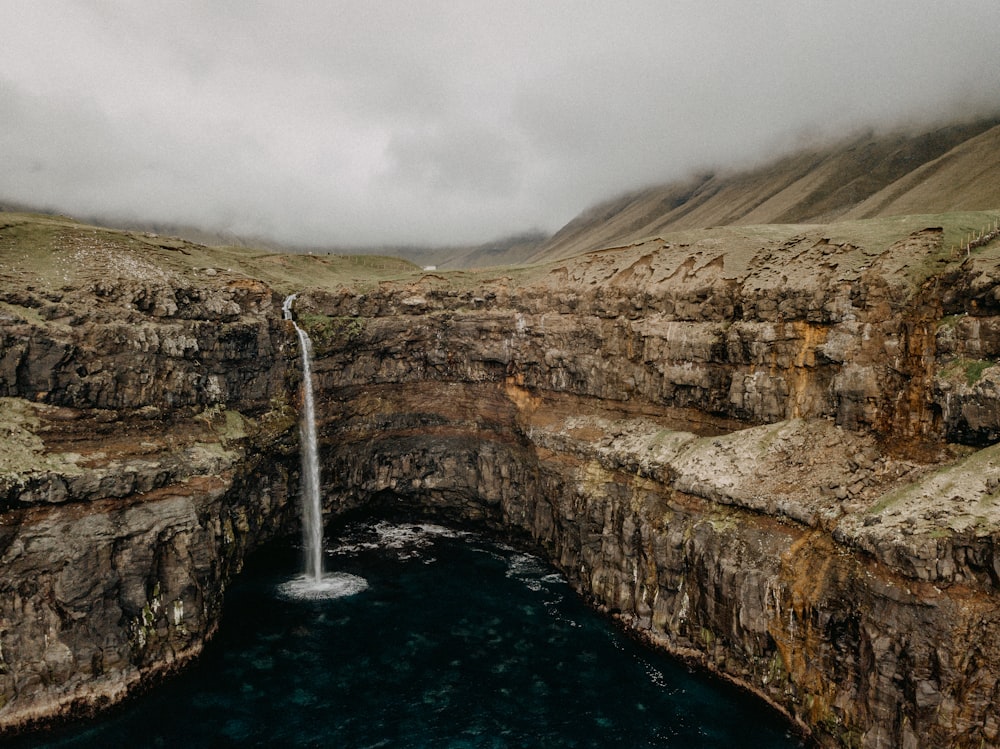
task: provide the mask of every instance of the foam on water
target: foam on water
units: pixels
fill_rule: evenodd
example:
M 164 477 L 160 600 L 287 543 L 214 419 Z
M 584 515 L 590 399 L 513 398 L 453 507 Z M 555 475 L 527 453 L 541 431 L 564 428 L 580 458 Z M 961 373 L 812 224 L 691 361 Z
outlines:
M 508 561 L 507 577 L 517 579 L 524 583 L 530 590 L 537 592 L 544 589 L 544 579 L 549 569 L 539 558 L 530 554 L 518 553 L 511 557 Z
M 326 600 L 351 596 L 368 589 L 368 583 L 364 578 L 347 573 L 337 572 L 324 574 L 319 579 L 306 575 L 300 575 L 278 586 L 278 593 L 282 598 L 297 600 Z
M 361 551 L 380 550 L 393 550 L 399 559 L 407 559 L 421 557 L 421 552 L 433 546 L 435 540 L 443 538 L 459 538 L 467 536 L 465 532 L 430 523 L 394 523 L 382 520 L 369 528 L 361 539 L 356 536 L 332 549 L 332 553 L 340 555 L 351 555 Z

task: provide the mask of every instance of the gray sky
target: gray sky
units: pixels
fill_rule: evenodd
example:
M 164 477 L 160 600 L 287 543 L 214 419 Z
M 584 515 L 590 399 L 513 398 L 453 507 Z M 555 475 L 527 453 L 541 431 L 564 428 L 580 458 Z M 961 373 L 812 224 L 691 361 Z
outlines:
M 840 134 L 868 124 L 923 123 L 1000 107 L 1000 0 L 652 0 L 645 2 L 327 0 L 0 0 L 0 198 L 56 208 L 77 215 L 101 214 L 199 225 L 290 242 L 344 244 L 479 242 L 535 227 L 552 232 L 591 204 L 632 188 L 684 176 L 694 169 L 723 164 L 747 165 L 811 138 Z

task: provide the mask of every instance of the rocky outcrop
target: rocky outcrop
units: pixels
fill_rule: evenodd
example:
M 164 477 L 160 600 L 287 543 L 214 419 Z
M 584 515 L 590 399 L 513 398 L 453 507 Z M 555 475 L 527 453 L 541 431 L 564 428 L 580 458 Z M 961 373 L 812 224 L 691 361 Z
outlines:
M 266 451 L 263 425 L 256 434 L 234 433 L 224 411 L 180 430 L 117 419 L 108 438 L 78 439 L 73 446 L 82 452 L 50 454 L 47 465 L 33 471 L 5 472 L 7 506 L 0 518 L 0 643 L 0 713 L 5 727 L 21 727 L 57 717 L 90 713 L 173 670 L 197 655 L 218 624 L 226 584 L 241 568 L 245 555 L 260 542 L 292 527 L 295 504 L 288 499 L 294 488 L 295 446 L 274 438 Z M 41 434 L 68 411 L 3 398 L 2 408 L 34 415 Z M 115 439 L 140 440 L 137 444 L 115 444 Z
M 657 408 L 684 408 L 750 425 L 792 418 L 830 418 L 846 429 L 873 432 L 885 442 L 949 441 L 977 445 L 989 444 L 998 405 L 990 385 L 998 352 L 993 256 L 959 264 L 943 246 L 940 229 L 919 230 L 881 252 L 809 233 L 766 247 L 708 240 L 678 247 L 658 241 L 589 255 L 545 269 L 524 280 L 511 273 L 483 287 L 463 288 L 434 275 L 375 294 L 315 293 L 312 309 L 321 313 L 311 331 L 322 343 L 332 328 L 339 348 L 320 345 L 320 351 L 335 357 L 325 364 L 331 386 L 417 379 L 481 381 L 514 375 L 528 389 L 585 395 L 608 401 L 640 401 Z M 971 377 L 966 388 L 956 387 L 956 372 Z
M 490 528 L 542 550 L 584 595 L 652 642 L 704 665 L 766 698 L 826 746 L 1000 746 L 994 706 L 1000 699 L 1000 485 L 997 258 L 991 244 L 969 257 L 951 257 L 940 229 L 920 227 L 886 246 L 845 237 L 825 227 L 769 240 L 729 234 L 677 245 L 655 240 L 546 266 L 476 277 L 418 274 L 402 281 L 312 288 L 299 295 L 295 314 L 313 338 L 327 513 L 404 512 Z M 11 458 L 0 465 L 0 726 L 7 728 L 112 700 L 194 655 L 215 627 L 225 586 L 251 547 L 290 529 L 297 476 L 295 450 L 296 343 L 270 287 L 245 277 L 174 269 L 164 276 L 6 287 L 1 301 L 0 389 Z
M 85 232 L 46 237 L 45 250 L 8 265 L 16 246 L 3 248 L 4 285 L 0 286 L 0 667 L 0 730 L 92 712 L 159 678 L 196 656 L 217 626 L 227 582 L 240 570 L 246 553 L 264 540 L 288 531 L 295 521 L 296 449 L 283 348 L 290 346 L 271 288 L 257 281 L 171 268 L 169 248 L 156 264 L 149 259 L 147 242 L 132 248 L 124 235 L 92 239 Z
M 994 710 L 1000 687 L 989 663 L 996 661 L 1000 623 L 994 579 L 995 552 L 965 555 L 970 547 L 923 527 L 874 540 L 864 522 L 879 512 L 859 513 L 861 524 L 837 534 L 827 530 L 845 511 L 826 485 L 849 482 L 873 444 L 827 422 L 786 422 L 713 437 L 674 430 L 664 420 L 601 411 L 600 404 L 574 399 L 536 400 L 507 386 L 476 386 L 473 394 L 415 392 L 388 387 L 369 389 L 361 408 L 339 422 L 328 462 L 336 479 L 329 488 L 338 507 L 379 505 L 380 511 L 418 511 L 451 521 L 474 518 L 495 527 L 514 528 L 542 547 L 582 593 L 657 645 L 709 667 L 777 704 L 826 746 L 994 746 L 999 735 Z M 923 471 L 879 457 L 868 492 L 873 496 Z M 505 413 L 514 423 L 503 430 L 477 420 L 468 405 L 476 403 L 492 418 Z M 813 466 L 802 465 L 805 444 L 823 452 Z M 858 552 L 861 546 L 888 553 L 886 557 Z

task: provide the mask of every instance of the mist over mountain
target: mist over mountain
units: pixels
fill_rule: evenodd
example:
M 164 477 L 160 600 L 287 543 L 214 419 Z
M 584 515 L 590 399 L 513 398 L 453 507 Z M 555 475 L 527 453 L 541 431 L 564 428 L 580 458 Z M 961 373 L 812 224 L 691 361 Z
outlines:
M 11 2 L 0 8 L 5 34 L 0 60 L 0 199 L 113 224 L 189 227 L 233 242 L 303 247 L 471 247 L 532 229 L 555 233 L 585 208 L 638 188 L 687 180 L 692 175 L 750 169 L 813 144 L 833 141 L 872 126 L 880 134 L 902 126 L 921 131 L 999 110 L 1000 4 L 993 0 L 802 3 L 779 0 L 744 2 L 504 3 L 426 0 L 410 5 L 335 2 L 293 6 L 277 2 L 144 4 L 72 2 Z
M 543 244 L 530 259 L 535 261 L 558 258 L 646 238 L 664 232 L 717 226 L 777 223 L 824 223 L 837 220 L 871 218 L 893 215 L 989 209 L 1000 205 L 1000 115 L 936 128 L 920 132 L 899 130 L 889 133 L 868 132 L 824 146 L 809 147 L 751 169 L 710 171 L 687 179 L 631 192 L 587 209 Z
M 721 169 L 625 193 L 587 208 L 552 235 L 535 228 L 484 242 L 462 244 L 290 245 L 265 236 L 244 236 L 214 229 L 148 221 L 122 221 L 99 214 L 79 217 L 94 223 L 172 235 L 207 244 L 245 246 L 289 252 L 396 255 L 423 267 L 464 268 L 539 262 L 644 239 L 665 232 L 718 226 L 775 223 L 815 223 L 906 214 L 988 209 L 1000 206 L 1000 114 L 924 130 L 900 129 L 889 132 L 866 131 L 839 140 L 817 143 L 747 169 Z M 43 210 L 47 208 L 0 200 L 0 209 Z

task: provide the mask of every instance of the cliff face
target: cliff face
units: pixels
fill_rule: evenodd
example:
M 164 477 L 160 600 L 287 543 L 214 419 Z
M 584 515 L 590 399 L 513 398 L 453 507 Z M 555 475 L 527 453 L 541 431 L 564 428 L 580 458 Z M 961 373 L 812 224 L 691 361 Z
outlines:
M 226 582 L 239 570 L 247 550 L 295 523 L 294 478 L 297 462 L 282 350 L 289 342 L 270 288 L 254 280 L 171 267 L 170 259 L 182 251 L 165 246 L 158 259 L 148 244 L 81 230 L 57 229 L 29 252 L 9 236 L 27 224 L 0 229 L 0 436 L 0 730 L 93 710 L 195 657 L 218 624 Z
M 483 525 L 541 548 L 582 593 L 656 644 L 692 658 L 759 693 L 830 746 L 1000 746 L 1000 590 L 1000 388 L 1000 274 L 994 245 L 956 256 L 937 229 L 916 225 L 885 245 L 825 228 L 754 237 L 724 233 L 683 244 L 654 241 L 541 267 L 476 278 L 428 274 L 390 283 L 309 290 L 298 297 L 295 311 L 314 341 L 327 516 L 354 510 L 406 512 Z M 0 725 L 8 727 L 111 699 L 196 653 L 217 622 L 223 589 L 248 549 L 294 524 L 296 347 L 272 289 L 234 274 L 179 275 L 153 285 L 146 278 L 4 292 L 0 368 L 5 427 L 18 454 L 2 466 L 0 544 Z

